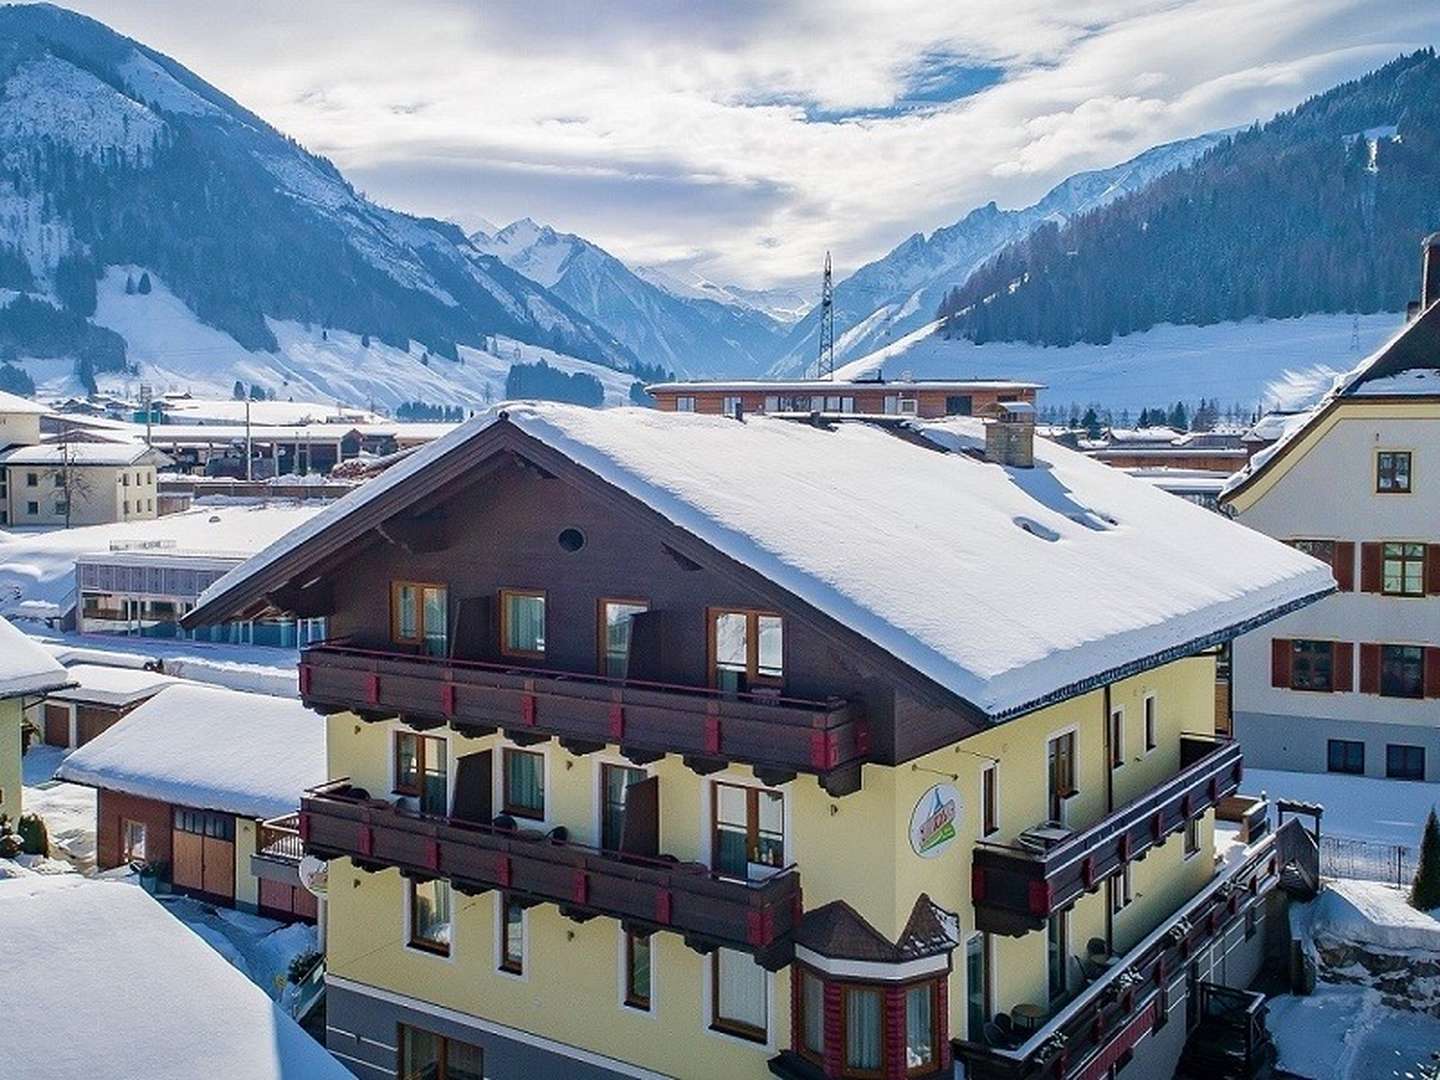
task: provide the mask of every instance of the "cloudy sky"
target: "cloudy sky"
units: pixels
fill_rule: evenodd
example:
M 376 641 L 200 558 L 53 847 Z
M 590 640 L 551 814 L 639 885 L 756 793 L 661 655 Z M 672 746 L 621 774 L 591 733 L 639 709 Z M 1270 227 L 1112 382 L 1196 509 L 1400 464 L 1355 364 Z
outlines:
M 616 0 L 527 0 L 518 3 L 441 0 L 254 0 L 221 6 L 192 0 L 72 0 L 72 5 L 174 57 L 311 148 L 332 158 L 361 189 L 387 204 L 476 226 L 525 216 L 585 235 L 629 261 L 695 269 L 717 280 L 764 285 L 813 280 L 828 247 L 842 273 L 882 254 L 911 233 L 949 224 L 978 204 L 1024 205 L 1075 170 L 1112 165 L 1157 143 L 1260 119 L 1413 48 L 1440 41 L 1440 5 L 1379 0 L 930 0 L 914 3 Z

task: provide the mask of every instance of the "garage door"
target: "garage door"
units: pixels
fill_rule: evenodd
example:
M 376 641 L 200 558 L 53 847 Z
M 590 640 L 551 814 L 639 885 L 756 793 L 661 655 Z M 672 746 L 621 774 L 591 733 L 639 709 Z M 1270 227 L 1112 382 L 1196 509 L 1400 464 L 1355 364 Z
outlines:
M 69 747 L 69 710 L 66 706 L 46 703 L 44 707 L 44 740 L 47 745 L 59 747 Z
M 261 913 L 279 918 L 300 918 L 314 920 L 317 916 L 317 904 L 315 896 L 302 887 L 290 885 L 284 882 L 261 878 L 259 882 L 259 906 Z
M 112 710 L 81 706 L 77 709 L 76 732 L 77 746 L 83 746 L 114 725 L 119 720 L 119 714 Z
M 176 888 L 202 893 L 222 900 L 233 901 L 235 888 L 234 815 L 177 808 L 174 812 L 171 881 Z

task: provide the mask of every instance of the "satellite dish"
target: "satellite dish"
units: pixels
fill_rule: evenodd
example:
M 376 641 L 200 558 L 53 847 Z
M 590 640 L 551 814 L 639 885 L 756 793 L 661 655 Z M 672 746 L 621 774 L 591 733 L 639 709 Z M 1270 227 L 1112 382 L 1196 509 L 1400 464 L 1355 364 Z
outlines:
M 324 898 L 327 890 L 328 866 L 327 862 L 310 855 L 305 855 L 301 859 L 297 869 L 297 874 L 301 885 L 308 891 L 319 898 Z

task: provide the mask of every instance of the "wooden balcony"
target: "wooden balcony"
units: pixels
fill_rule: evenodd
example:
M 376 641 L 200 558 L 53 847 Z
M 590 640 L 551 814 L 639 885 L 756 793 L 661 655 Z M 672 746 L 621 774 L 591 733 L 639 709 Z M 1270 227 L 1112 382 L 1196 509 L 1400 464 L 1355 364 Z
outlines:
M 1314 835 L 1293 817 L 1246 849 L 1244 856 L 1224 867 L 1214 879 L 1094 981 L 1085 986 L 1018 1046 L 994 1046 L 979 1041 L 951 1040 L 955 1054 L 969 1080 L 1083 1080 L 1105 1076 L 1141 1038 L 1170 1023 L 1184 1023 L 1184 1019 L 1169 1017 L 1177 994 L 1183 992 L 1176 977 L 1198 951 L 1234 929 L 1278 887 L 1310 899 L 1319 881 L 1319 854 Z
M 411 655 L 328 643 L 304 649 L 299 669 L 300 693 L 306 705 L 322 711 L 350 710 L 369 718 L 396 716 L 421 728 L 448 723 L 463 733 L 488 734 L 500 728 L 520 742 L 556 737 L 574 753 L 591 752 L 612 743 L 637 760 L 652 760 L 667 753 L 681 754 L 698 772 L 716 771 L 732 761 L 752 765 L 766 783 L 783 783 L 801 772 L 815 774 L 833 796 L 857 791 L 869 741 L 866 727 L 851 704 L 839 698 L 819 702 L 761 693 L 731 694 L 700 688 L 493 663 Z
M 256 877 L 289 885 L 299 885 L 298 867 L 305 850 L 299 832 L 299 814 L 293 813 L 260 822 L 256 834 L 256 848 L 250 858 L 251 873 Z
M 474 895 L 495 888 L 530 903 L 555 903 L 566 916 L 582 921 L 600 914 L 621 920 L 639 930 L 666 930 L 681 934 L 691 946 L 705 953 L 718 946 L 749 952 L 771 971 L 789 964 L 793 950 L 789 936 L 803 913 L 798 870 L 786 868 L 759 882 L 724 878 L 701 865 L 594 849 L 534 831 L 505 828 L 415 812 L 370 798 L 341 781 L 308 792 L 302 800 L 299 829 L 307 853 L 323 858 L 348 857 L 364 870 L 391 868 L 420 879 L 445 878 L 460 892 Z
M 1044 927 L 1051 915 L 1070 906 L 1084 893 L 1095 889 L 1124 863 L 1141 857 L 1238 789 L 1243 771 L 1240 745 L 1230 740 L 1187 737 L 1181 739 L 1181 771 L 1128 805 L 1121 807 L 1092 826 L 1076 832 L 1046 850 L 1019 844 L 978 844 L 973 853 L 971 885 L 978 930 L 1017 936 Z

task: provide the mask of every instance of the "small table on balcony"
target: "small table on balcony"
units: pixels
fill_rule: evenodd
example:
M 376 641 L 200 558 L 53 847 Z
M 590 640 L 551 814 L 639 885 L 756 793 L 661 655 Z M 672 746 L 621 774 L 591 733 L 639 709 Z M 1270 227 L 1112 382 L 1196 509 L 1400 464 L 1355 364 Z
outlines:
M 1041 1027 L 1048 1014 L 1048 1010 L 1044 1007 L 1031 1003 L 1022 1003 L 1014 1007 L 1011 1011 L 1011 1016 L 1016 1025 L 1028 1033 L 1032 1033 Z

